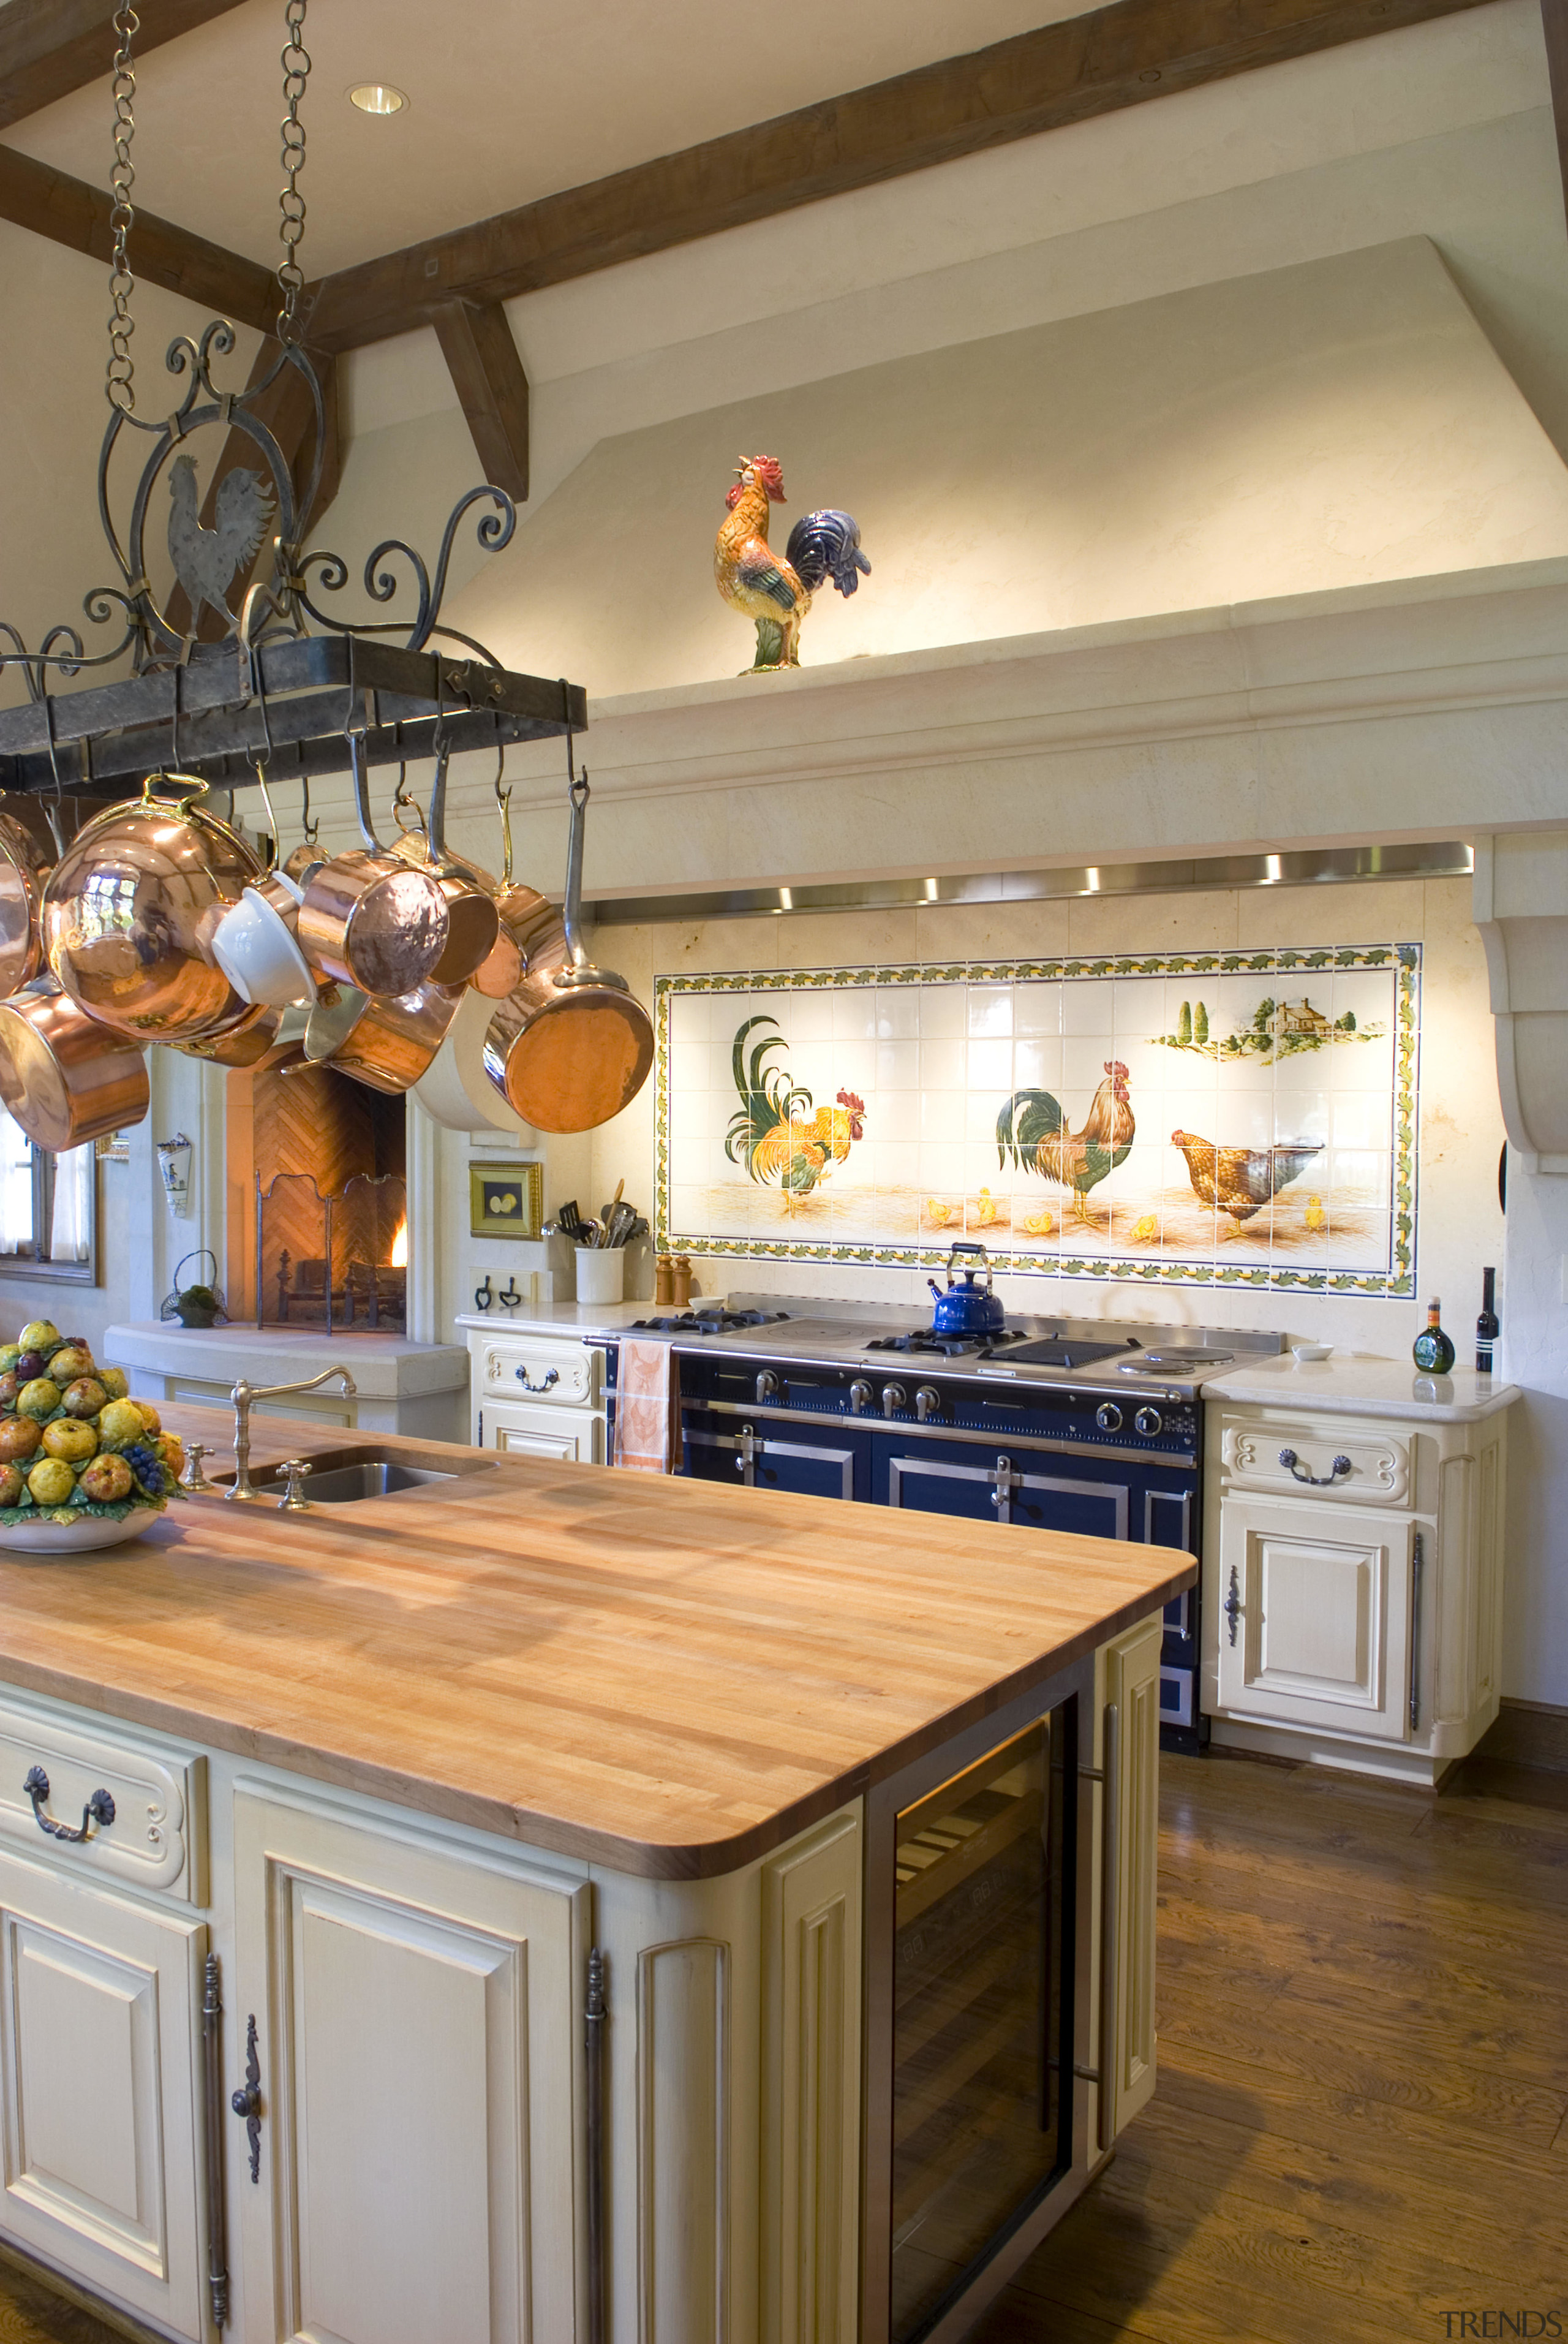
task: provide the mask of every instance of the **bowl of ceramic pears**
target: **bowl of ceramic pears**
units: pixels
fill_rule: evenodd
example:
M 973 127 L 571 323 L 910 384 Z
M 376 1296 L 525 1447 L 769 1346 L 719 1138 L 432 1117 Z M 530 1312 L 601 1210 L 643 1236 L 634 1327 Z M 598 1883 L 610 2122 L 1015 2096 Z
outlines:
M 25 1326 L 15 1342 L 0 1345 L 0 1547 L 44 1552 L 76 1552 L 107 1547 L 138 1536 L 176 1494 L 185 1455 L 178 1435 L 163 1431 L 156 1408 L 130 1397 L 123 1370 L 97 1365 L 88 1346 L 44 1319 Z

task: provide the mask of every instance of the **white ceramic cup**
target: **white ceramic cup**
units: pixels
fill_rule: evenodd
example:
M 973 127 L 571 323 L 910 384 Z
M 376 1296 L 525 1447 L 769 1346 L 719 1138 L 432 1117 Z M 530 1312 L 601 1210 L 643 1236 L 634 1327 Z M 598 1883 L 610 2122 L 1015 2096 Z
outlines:
M 579 1303 L 600 1304 L 618 1303 L 624 1298 L 625 1248 L 593 1248 L 578 1246 L 574 1248 L 576 1259 L 577 1298 Z
M 316 985 L 292 924 L 304 891 L 283 872 L 275 872 L 260 886 L 246 885 L 240 901 L 226 913 L 214 932 L 211 954 L 236 993 L 248 1003 L 281 1009 L 316 999 Z

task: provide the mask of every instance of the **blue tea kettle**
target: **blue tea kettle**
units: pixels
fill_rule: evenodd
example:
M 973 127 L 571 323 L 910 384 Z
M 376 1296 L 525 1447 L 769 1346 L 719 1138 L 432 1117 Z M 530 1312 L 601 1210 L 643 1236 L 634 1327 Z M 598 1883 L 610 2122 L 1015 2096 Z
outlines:
M 932 1330 L 940 1336 L 980 1336 L 1002 1331 L 1005 1325 L 1004 1305 L 992 1290 L 992 1271 L 984 1247 L 977 1242 L 959 1241 L 951 1247 L 946 1266 L 948 1283 L 945 1291 L 933 1278 L 927 1280 L 937 1298 Z M 960 1254 L 976 1255 L 986 1279 L 983 1288 L 977 1284 L 977 1267 L 965 1268 L 961 1284 L 954 1284 L 954 1265 Z

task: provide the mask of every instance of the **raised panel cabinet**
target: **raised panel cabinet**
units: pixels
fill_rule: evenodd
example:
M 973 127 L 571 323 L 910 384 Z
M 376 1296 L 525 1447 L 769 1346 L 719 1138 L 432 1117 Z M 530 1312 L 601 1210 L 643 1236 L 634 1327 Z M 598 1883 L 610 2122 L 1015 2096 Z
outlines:
M 172 2333 L 199 2340 L 206 2335 L 200 2237 L 200 1976 L 207 1930 L 186 1915 L 143 1909 L 95 1885 L 77 1883 L 0 1854 L 0 2091 L 5 2158 L 3 2228 L 22 2246 Z
M 478 1445 L 515 1455 L 520 1454 L 552 1461 L 604 1463 L 606 1426 L 604 1415 L 588 1411 L 527 1406 L 487 1400 L 477 1410 Z
M 1407 1521 L 1372 1510 L 1236 1498 L 1224 1505 L 1220 1557 L 1222 1586 L 1219 1658 L 1220 1699 L 1226 1710 L 1289 1723 L 1333 1725 L 1364 1735 L 1399 1741 L 1408 1736 L 1411 1704 L 1413 1526 Z
M 568 2344 L 583 2334 L 581 2037 L 589 1888 L 518 1860 L 491 1864 L 420 1839 L 241 1790 L 235 1799 L 237 1962 L 231 2027 L 256 2016 L 264 2115 L 257 2186 L 243 2186 L 246 2344 Z
M 1100 2074 L 1099 2147 L 1105 2149 L 1152 2097 L 1157 2074 L 1155 1947 L 1159 1818 L 1159 1743 L 1162 1622 L 1156 1617 L 1105 1647 L 1099 1730 L 1102 1833 L 1099 1850 L 1093 1968 L 1098 2070 Z

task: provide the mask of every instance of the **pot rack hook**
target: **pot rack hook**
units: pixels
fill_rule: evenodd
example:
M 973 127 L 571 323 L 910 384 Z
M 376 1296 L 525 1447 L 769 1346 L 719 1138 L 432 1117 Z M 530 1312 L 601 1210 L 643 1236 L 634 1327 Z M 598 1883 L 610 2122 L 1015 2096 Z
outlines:
M 320 824 L 318 817 L 312 819 L 309 774 L 302 773 L 302 800 L 301 821 L 305 844 L 313 850 L 317 842 Z
M 399 831 L 406 836 L 416 832 L 427 838 L 428 834 L 425 814 L 407 786 L 407 762 L 399 760 L 398 777 L 394 793 L 392 812 Z
M 63 803 L 63 778 L 60 769 L 52 696 L 45 692 L 43 696 L 48 749 L 54 782 L 54 798 L 52 803 L 45 801 L 44 813 L 58 854 L 63 855 L 65 850 L 61 828 Z M 86 777 L 90 779 L 90 766 L 85 759 L 84 743 L 78 743 L 78 751 L 85 770 Z
M 512 883 L 513 863 L 513 844 L 510 822 L 510 806 L 514 787 L 501 788 L 506 768 L 507 744 L 504 740 L 498 743 L 498 770 L 494 783 L 495 799 L 501 823 L 503 848 L 503 888 L 509 888 Z

